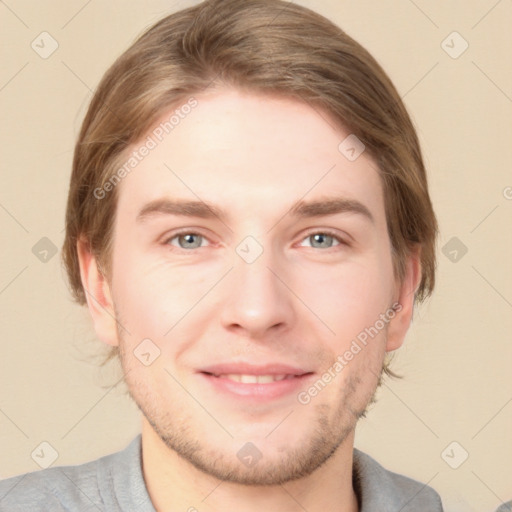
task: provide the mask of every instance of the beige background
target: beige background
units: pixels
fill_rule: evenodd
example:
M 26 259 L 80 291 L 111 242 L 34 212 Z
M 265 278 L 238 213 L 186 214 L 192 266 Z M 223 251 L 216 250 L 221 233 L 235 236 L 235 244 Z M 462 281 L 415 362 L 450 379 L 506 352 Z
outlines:
M 490 511 L 512 496 L 512 340 L 512 229 L 512 69 L 510 63 L 512 4 L 509 0 L 452 1 L 401 0 L 389 1 L 303 0 L 299 2 L 331 18 L 372 52 L 394 80 L 419 130 L 429 172 L 431 192 L 440 223 L 438 282 L 434 297 L 417 312 L 405 347 L 400 350 L 393 367 L 406 377 L 401 381 L 388 381 L 370 415 L 360 424 L 355 444 L 389 468 L 428 483 L 441 493 L 447 511 Z M 138 412 L 125 394 L 117 367 L 98 368 L 95 356 L 102 348 L 93 334 L 87 311 L 71 303 L 58 255 L 41 262 L 31 249 L 44 236 L 60 249 L 63 239 L 64 211 L 74 141 L 88 101 L 103 72 L 143 29 L 168 13 L 196 2 L 95 0 L 35 2 L 8 0 L 0 3 L 2 68 L 0 78 L 2 161 L 0 212 L 2 240 L 0 273 L 1 343 L 0 370 L 0 478 L 40 468 L 30 454 L 45 440 L 59 453 L 54 465 L 80 463 L 123 448 L 139 430 Z M 60 47 L 45 60 L 30 47 L 43 30 L 49 32 Z M 454 263 L 441 250 L 454 236 L 469 249 Z M 452 36 L 442 43 L 455 30 L 470 46 L 457 58 L 450 57 L 443 48 L 456 53 L 464 42 Z M 466 450 L 470 457 L 455 470 L 444 461 L 458 462 Z M 444 458 L 440 455 L 453 440 L 460 444 Z

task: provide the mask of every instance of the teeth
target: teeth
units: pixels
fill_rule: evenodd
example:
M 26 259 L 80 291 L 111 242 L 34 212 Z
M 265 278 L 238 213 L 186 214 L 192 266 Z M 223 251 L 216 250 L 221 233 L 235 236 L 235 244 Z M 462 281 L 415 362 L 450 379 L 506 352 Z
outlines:
M 223 374 L 217 376 L 221 378 L 226 378 L 233 381 L 248 384 L 254 384 L 258 383 L 261 384 L 270 383 L 283 380 L 288 377 L 286 374 L 278 375 L 258 375 L 236 374 Z

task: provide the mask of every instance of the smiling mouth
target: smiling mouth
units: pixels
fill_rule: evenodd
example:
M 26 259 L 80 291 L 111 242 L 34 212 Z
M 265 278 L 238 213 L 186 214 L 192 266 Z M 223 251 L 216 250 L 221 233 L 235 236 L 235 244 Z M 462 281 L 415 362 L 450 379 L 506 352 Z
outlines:
M 265 375 L 243 374 L 215 374 L 207 372 L 203 372 L 206 374 L 213 377 L 221 379 L 226 379 L 235 382 L 246 384 L 265 384 L 272 383 L 277 381 L 288 380 L 300 377 L 300 375 L 286 374 L 271 374 Z
M 294 395 L 314 377 L 316 373 L 285 365 L 273 365 L 257 366 L 245 364 L 224 364 L 201 369 L 197 374 L 203 377 L 203 382 L 214 389 L 218 395 L 226 397 L 230 400 L 248 400 L 254 405 L 260 404 Z

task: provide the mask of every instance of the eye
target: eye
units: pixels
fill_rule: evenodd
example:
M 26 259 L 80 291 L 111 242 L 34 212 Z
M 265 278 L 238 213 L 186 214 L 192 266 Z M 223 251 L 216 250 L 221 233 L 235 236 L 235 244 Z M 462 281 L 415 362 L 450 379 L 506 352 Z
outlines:
M 310 241 L 310 247 L 316 248 L 327 249 L 344 243 L 340 238 L 328 232 L 316 232 L 318 233 L 313 233 L 307 236 L 303 241 Z M 303 246 L 303 244 L 300 245 Z
M 200 234 L 189 232 L 191 233 L 183 233 L 175 235 L 167 240 L 166 243 L 175 247 L 178 247 L 182 249 L 195 249 L 206 245 L 202 242 L 206 242 L 206 238 Z M 175 240 L 178 243 L 174 243 Z

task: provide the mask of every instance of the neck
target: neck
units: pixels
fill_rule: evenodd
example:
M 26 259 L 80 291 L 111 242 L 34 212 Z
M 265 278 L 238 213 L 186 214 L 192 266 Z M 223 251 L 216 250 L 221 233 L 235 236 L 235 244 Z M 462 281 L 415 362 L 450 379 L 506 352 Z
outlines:
M 282 512 L 324 512 L 328 510 L 339 512 L 358 512 L 357 500 L 352 484 L 353 444 L 354 437 L 353 432 L 338 449 L 332 457 L 310 475 L 281 485 L 269 486 L 250 486 L 222 481 L 202 472 L 168 448 L 143 416 L 142 431 L 142 461 L 144 480 L 154 507 L 157 512 L 180 510 L 191 512 L 218 512 L 228 510 L 236 510 L 240 512 L 254 512 L 264 510 L 278 510 Z

